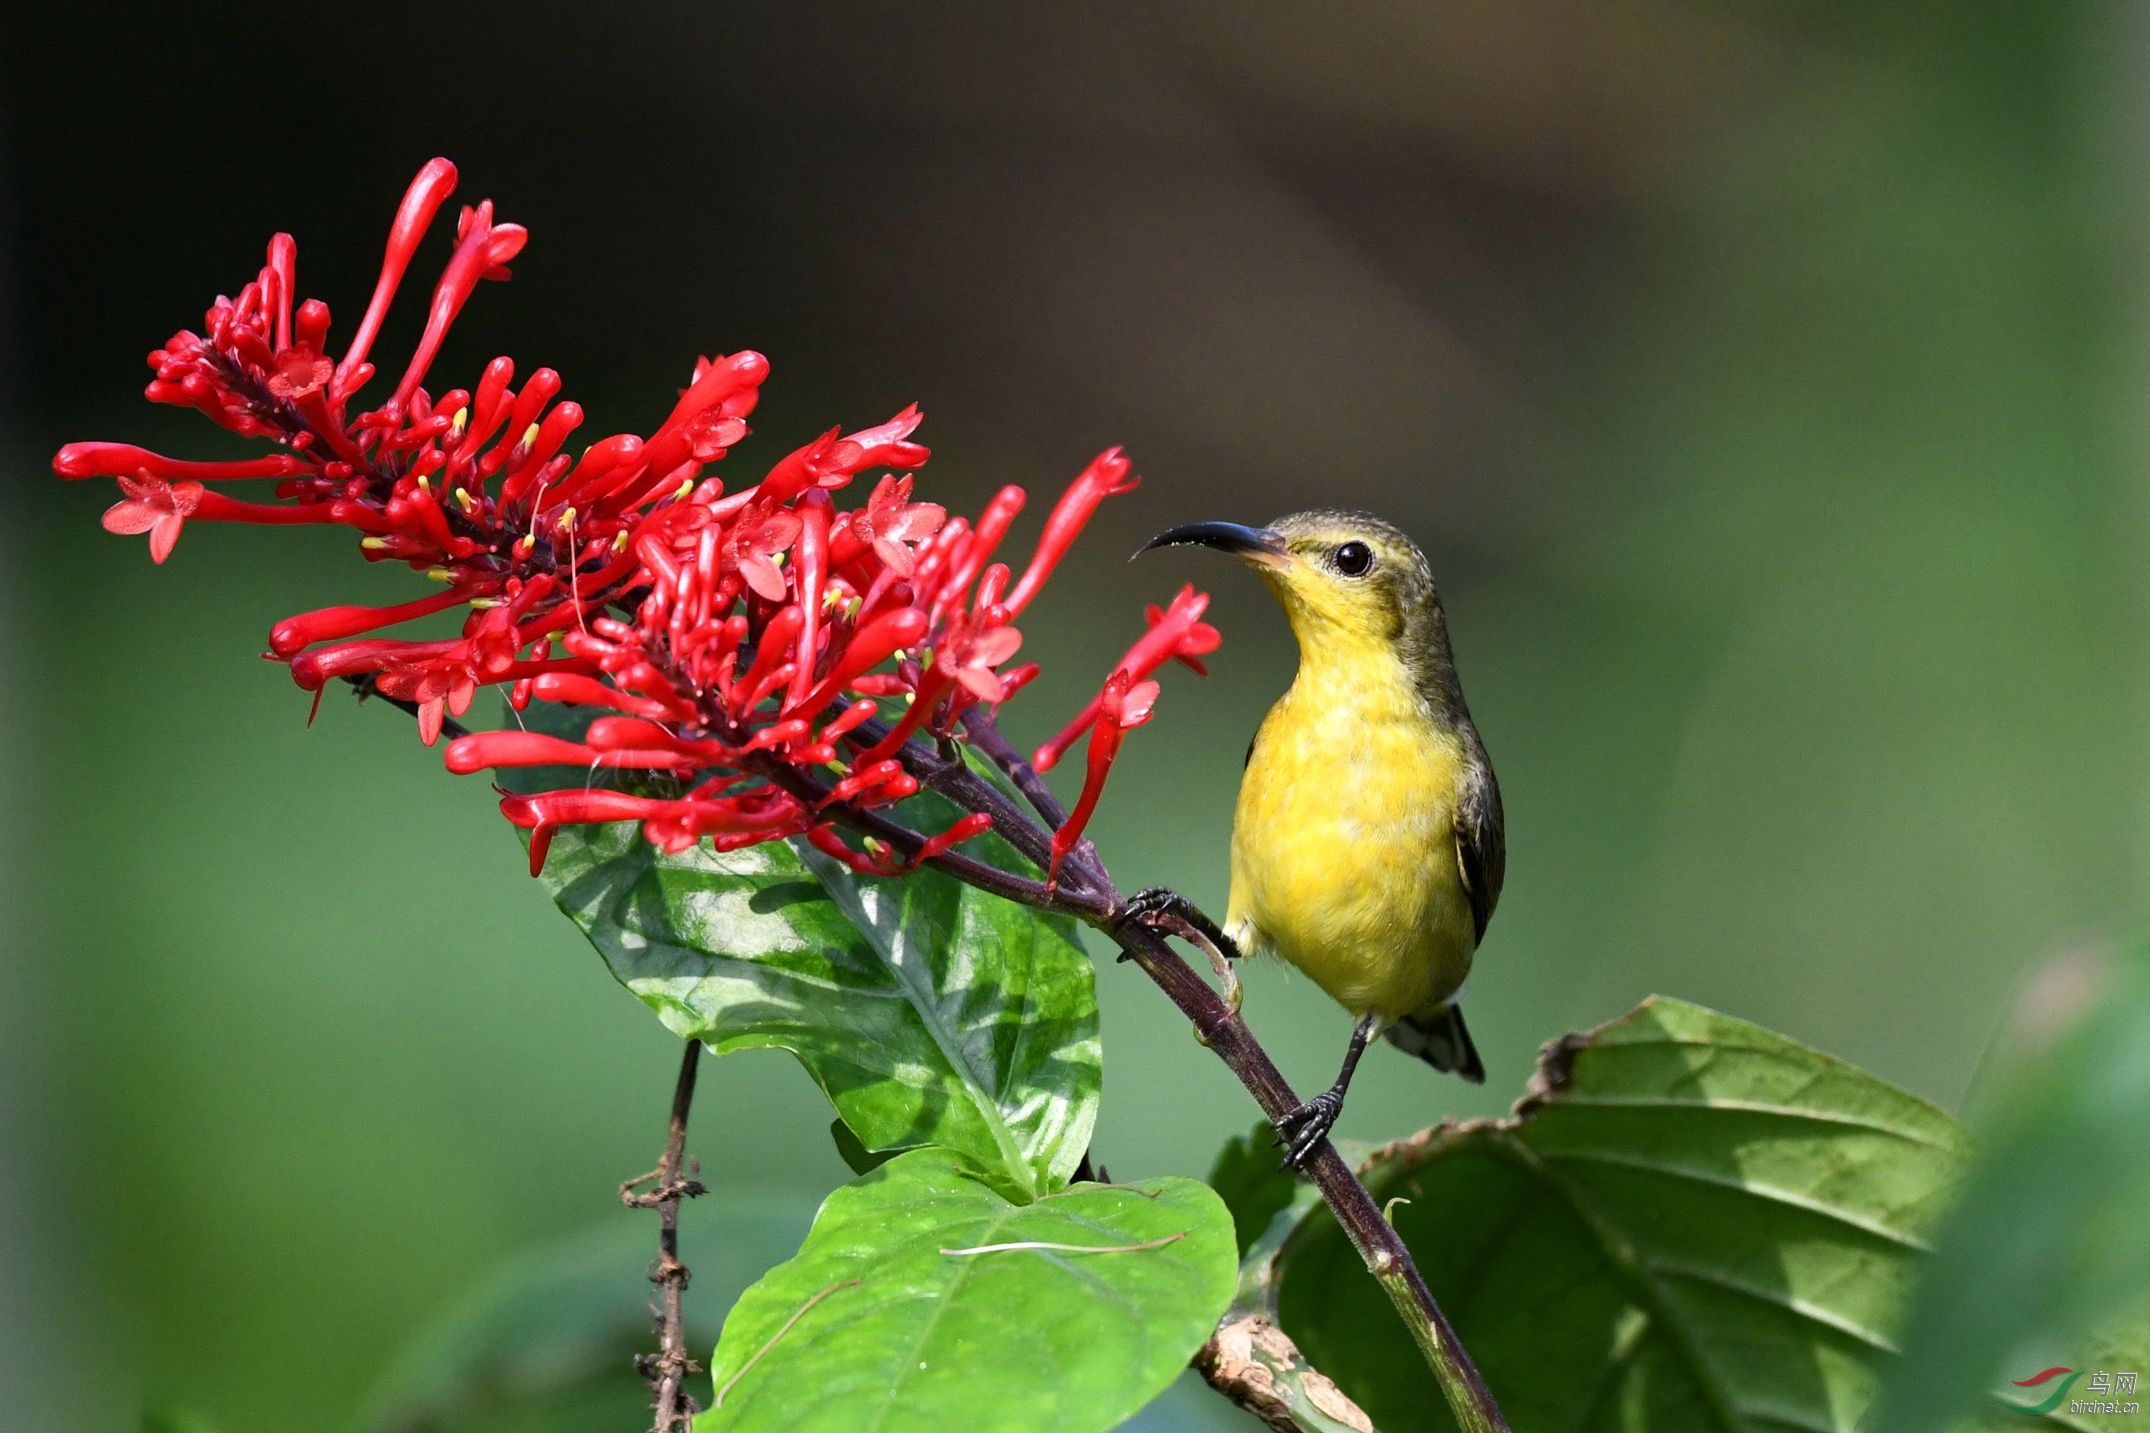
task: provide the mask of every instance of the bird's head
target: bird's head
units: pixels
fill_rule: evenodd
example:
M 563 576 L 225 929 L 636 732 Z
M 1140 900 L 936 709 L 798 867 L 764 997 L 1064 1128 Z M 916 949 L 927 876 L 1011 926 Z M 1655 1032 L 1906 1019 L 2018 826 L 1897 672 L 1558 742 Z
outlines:
M 1141 551 L 1176 545 L 1203 545 L 1238 556 L 1261 573 L 1282 604 L 1306 653 L 1376 642 L 1393 647 L 1431 637 L 1441 618 L 1433 577 L 1424 555 L 1402 531 L 1370 513 L 1319 508 L 1289 515 L 1260 528 L 1227 522 L 1199 522 L 1171 528 L 1151 539 Z

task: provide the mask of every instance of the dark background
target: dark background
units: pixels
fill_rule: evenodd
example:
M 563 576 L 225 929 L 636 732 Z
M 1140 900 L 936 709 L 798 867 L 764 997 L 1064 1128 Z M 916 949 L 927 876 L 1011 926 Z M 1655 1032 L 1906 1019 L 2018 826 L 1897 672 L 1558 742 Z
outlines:
M 1391 1055 L 1369 1059 L 1341 1133 L 1372 1139 L 1512 1100 L 1539 1042 L 1664 990 L 1785 1028 L 1955 1108 L 2015 980 L 2057 944 L 2139 928 L 2145 878 L 2142 83 L 2148 34 L 2135 7 L 1573 3 L 1354 6 L 611 7 L 40 7 L 12 18 L 0 50 L 0 456 L 4 456 L 6 951 L 0 978 L 0 1375 L 20 1428 L 127 1427 L 144 1401 L 182 1403 L 237 1431 L 341 1419 L 418 1329 L 506 1258 L 623 1219 L 611 1187 L 654 1161 L 676 1048 L 548 905 L 480 784 L 448 779 L 395 712 L 332 700 L 309 731 L 304 697 L 254 655 L 278 615 L 410 589 L 411 575 L 360 568 L 337 533 L 192 527 L 165 568 L 96 527 L 109 493 L 52 479 L 50 449 L 88 436 L 215 452 L 207 425 L 138 402 L 142 353 L 252 275 L 271 231 L 299 236 L 302 286 L 355 323 L 403 184 L 435 152 L 534 236 L 511 282 L 473 300 L 437 373 L 461 381 L 496 351 L 560 369 L 598 433 L 649 429 L 701 353 L 758 347 L 776 369 L 737 472 L 917 399 L 928 409 L 926 496 L 972 511 L 1003 481 L 1049 495 L 1105 444 L 1125 443 L 1149 481 L 1106 511 L 1027 628 L 1048 674 L 1010 713 L 1026 741 L 1055 728 L 1179 580 L 1213 585 L 1226 642 L 1207 683 L 1171 675 L 1155 723 L 1134 736 L 1093 830 L 1124 885 L 1166 880 L 1221 906 L 1231 799 L 1247 734 L 1292 669 L 1288 633 L 1255 582 L 1217 562 L 1120 557 L 1163 525 L 1337 503 L 1377 507 L 1420 537 L 1443 580 L 1464 678 L 1508 796 L 1511 878 L 1470 994 L 1492 1081 L 1476 1092 Z M 1101 969 L 1109 1066 L 1098 1151 L 1118 1176 L 1194 1171 L 1253 1111 L 1139 976 Z M 805 1209 L 840 1177 L 819 1095 L 786 1057 L 767 1053 L 706 1069 L 694 1143 L 716 1183 Z M 1251 972 L 1248 1013 L 1297 1081 L 1326 1079 L 1347 1024 L 1305 980 Z

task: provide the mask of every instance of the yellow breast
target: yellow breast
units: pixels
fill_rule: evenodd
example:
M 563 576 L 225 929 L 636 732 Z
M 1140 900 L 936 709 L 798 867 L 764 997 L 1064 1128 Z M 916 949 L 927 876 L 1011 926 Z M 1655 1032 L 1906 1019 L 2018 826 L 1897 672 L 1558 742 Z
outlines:
M 1258 734 L 1240 790 L 1233 833 L 1228 931 L 1248 953 L 1271 952 L 1303 970 L 1349 1011 L 1393 1021 L 1449 997 L 1464 981 L 1475 945 L 1475 929 L 1454 846 L 1454 803 L 1464 759 L 1461 743 L 1434 720 L 1407 681 L 1368 681 L 1363 666 L 1344 681 L 1307 668 L 1270 713 Z

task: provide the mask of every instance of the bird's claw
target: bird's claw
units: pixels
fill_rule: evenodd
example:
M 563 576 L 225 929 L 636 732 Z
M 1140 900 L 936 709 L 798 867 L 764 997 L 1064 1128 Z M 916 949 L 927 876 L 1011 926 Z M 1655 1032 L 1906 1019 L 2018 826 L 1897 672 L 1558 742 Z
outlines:
M 1274 1122 L 1278 1144 L 1286 1149 L 1282 1167 L 1293 1171 L 1301 1170 L 1325 1141 L 1340 1115 L 1343 1102 L 1341 1095 L 1332 1088 L 1280 1116 Z
M 1154 886 L 1138 892 L 1127 901 L 1120 918 L 1120 923 L 1135 922 L 1154 930 L 1170 933 L 1176 906 L 1184 900 L 1178 893 L 1165 886 Z

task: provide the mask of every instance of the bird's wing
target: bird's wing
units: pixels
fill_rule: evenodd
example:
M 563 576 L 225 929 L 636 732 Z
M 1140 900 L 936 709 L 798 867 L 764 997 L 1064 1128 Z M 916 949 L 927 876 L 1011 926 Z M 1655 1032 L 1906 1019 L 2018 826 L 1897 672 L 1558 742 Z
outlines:
M 1456 850 L 1459 870 L 1470 901 L 1477 941 L 1482 941 L 1499 896 L 1505 873 L 1505 839 L 1503 814 L 1498 787 L 1489 761 L 1480 753 L 1468 764 L 1458 789 L 1454 820 Z

